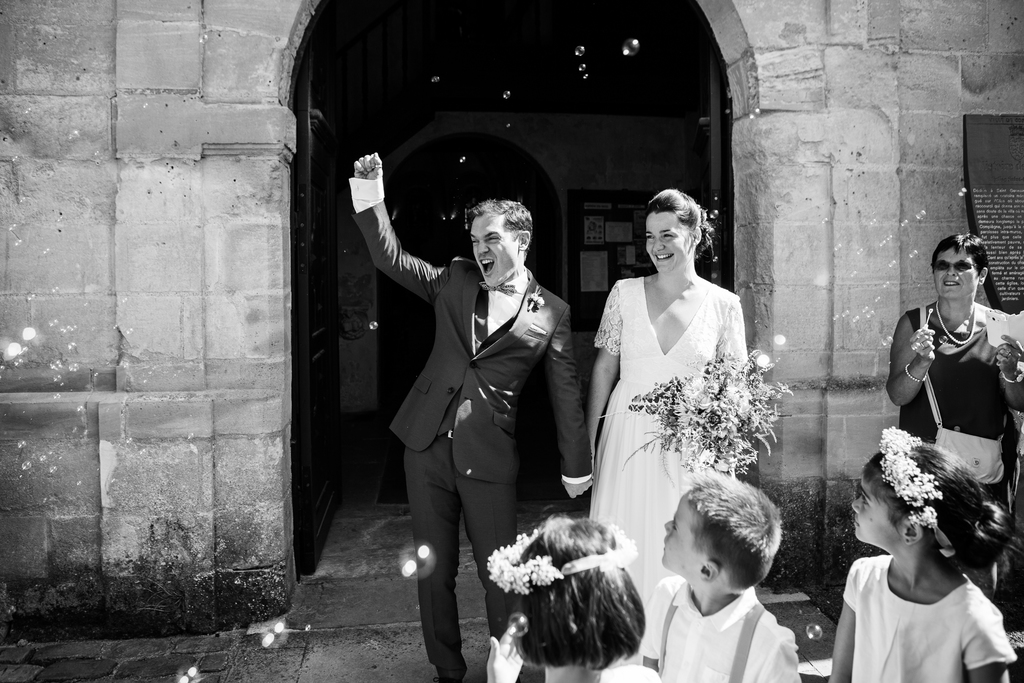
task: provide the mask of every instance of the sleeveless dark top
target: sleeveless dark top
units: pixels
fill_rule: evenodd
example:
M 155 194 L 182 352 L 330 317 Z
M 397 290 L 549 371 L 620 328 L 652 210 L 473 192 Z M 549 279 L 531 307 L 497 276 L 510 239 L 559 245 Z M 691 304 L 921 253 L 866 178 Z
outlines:
M 958 427 L 964 433 L 995 439 L 1003 435 L 1015 435 L 1016 431 L 1001 389 L 996 354 L 997 349 L 988 343 L 982 316 L 982 326 L 965 346 L 951 344 L 939 325 L 935 312 L 929 321 L 929 328 L 935 331 L 936 357 L 929 370 L 944 428 L 952 430 Z M 923 385 L 914 399 L 900 408 L 899 428 L 925 440 L 935 441 L 937 429 L 929 404 L 927 393 Z M 920 308 L 905 312 L 914 330 L 920 327 Z M 1003 440 L 1004 461 L 1012 442 L 1015 449 L 1016 438 L 1010 437 Z M 977 308 L 974 316 L 983 315 Z

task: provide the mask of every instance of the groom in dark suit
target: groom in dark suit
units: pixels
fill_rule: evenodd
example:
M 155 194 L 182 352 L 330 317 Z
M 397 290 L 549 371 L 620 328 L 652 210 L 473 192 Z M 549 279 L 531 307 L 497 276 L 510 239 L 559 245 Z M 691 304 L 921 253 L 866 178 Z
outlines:
M 433 572 L 418 583 L 422 627 L 428 655 L 443 683 L 461 680 L 466 673 L 454 589 L 458 567 L 460 511 L 463 515 L 485 595 L 490 635 L 501 638 L 514 600 L 491 581 L 485 564 L 494 549 L 514 543 L 517 534 L 515 485 L 519 464 L 514 435 L 519 394 L 533 367 L 543 359 L 557 429 L 563 484 L 573 498 L 591 485 L 592 462 L 572 351 L 568 305 L 537 283 L 524 264 L 532 233 L 532 217 L 519 202 L 489 199 L 470 210 L 474 261 L 459 257 L 445 267 L 436 267 L 403 251 L 383 202 L 383 169 L 377 154 L 356 160 L 351 183 L 356 222 L 364 236 L 376 267 L 433 306 L 437 328 L 431 354 L 390 427 L 405 445 L 405 469 L 416 545 L 430 543 L 438 561 Z

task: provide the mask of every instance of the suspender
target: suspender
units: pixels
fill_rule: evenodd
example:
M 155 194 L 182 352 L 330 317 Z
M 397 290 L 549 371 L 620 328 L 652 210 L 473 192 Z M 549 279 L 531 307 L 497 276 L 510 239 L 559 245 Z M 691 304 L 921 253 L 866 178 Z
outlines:
M 740 633 L 729 679 L 729 683 L 742 683 L 743 676 L 745 671 L 754 632 L 761 617 L 766 610 L 760 603 L 756 603 L 744 618 Z M 661 654 L 659 662 L 659 675 L 664 675 L 669 630 L 677 608 L 676 599 L 681 591 L 687 587 L 685 583 L 673 596 L 666 614 L 662 635 Z

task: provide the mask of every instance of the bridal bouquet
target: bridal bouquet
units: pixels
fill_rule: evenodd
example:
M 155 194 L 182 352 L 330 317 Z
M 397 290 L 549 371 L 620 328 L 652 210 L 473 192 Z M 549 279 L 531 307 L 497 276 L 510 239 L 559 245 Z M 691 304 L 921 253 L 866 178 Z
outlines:
M 765 437 L 775 438 L 773 425 L 779 415 L 774 401 L 791 392 L 785 384 L 765 382 L 764 375 L 772 366 L 760 352 L 754 350 L 745 361 L 717 358 L 704 366 L 703 372 L 685 379 L 676 378 L 657 384 L 651 392 L 634 398 L 628 408 L 634 412 L 643 412 L 656 417 L 658 426 L 652 439 L 636 451 L 645 450 L 655 445 L 661 446 L 663 468 L 671 479 L 667 458 L 667 453 L 678 453 L 684 468 L 690 471 L 700 471 L 710 467 L 727 473 L 743 472 L 757 457 L 756 440 L 764 443 L 770 454 L 770 445 Z

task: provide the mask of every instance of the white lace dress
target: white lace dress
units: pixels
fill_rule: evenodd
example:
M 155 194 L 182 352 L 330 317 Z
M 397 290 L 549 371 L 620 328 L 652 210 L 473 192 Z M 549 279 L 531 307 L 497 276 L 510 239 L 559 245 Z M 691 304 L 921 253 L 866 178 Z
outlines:
M 637 451 L 652 438 L 656 423 L 652 416 L 629 411 L 628 406 L 633 398 L 676 376 L 684 378 L 699 373 L 711 359 L 724 356 L 743 358 L 746 354 L 743 319 L 738 296 L 713 285 L 684 333 L 667 353 L 663 353 L 649 317 L 643 278 L 616 281 L 608 297 L 594 345 L 619 356 L 619 379 L 609 398 L 600 439 L 597 446 L 598 462 L 590 514 L 593 519 L 616 524 L 638 544 L 639 556 L 629 570 L 645 604 L 660 580 L 671 574 L 661 564 L 666 522 L 673 516 L 681 495 L 682 468 L 678 454 L 668 454 L 669 474 L 663 466 L 660 448 L 653 444 L 648 450 Z

